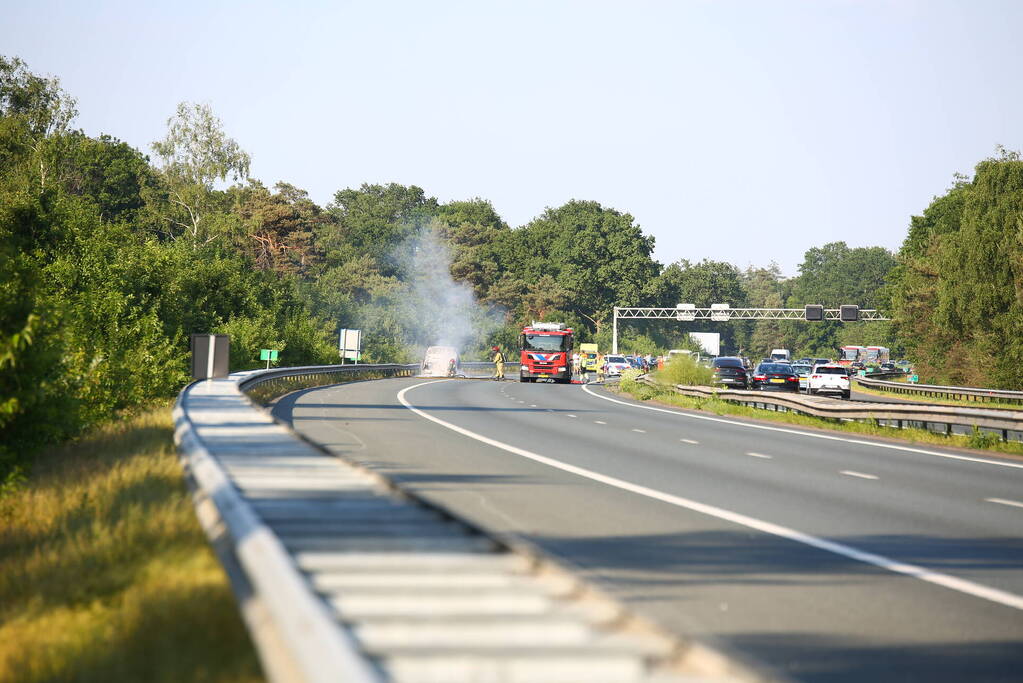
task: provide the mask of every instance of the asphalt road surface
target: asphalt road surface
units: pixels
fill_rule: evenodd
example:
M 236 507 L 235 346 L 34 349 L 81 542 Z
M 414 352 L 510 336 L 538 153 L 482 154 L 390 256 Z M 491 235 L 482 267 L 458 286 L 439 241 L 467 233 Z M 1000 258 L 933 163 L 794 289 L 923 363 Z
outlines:
M 382 472 L 427 498 L 484 527 L 534 543 L 669 630 L 747 656 L 799 681 L 1023 681 L 1023 462 L 981 457 L 936 448 L 903 446 L 830 432 L 815 432 L 677 411 L 625 400 L 598 387 L 461 380 L 402 379 L 365 382 L 303 391 L 281 399 L 274 411 L 303 434 L 340 455 Z

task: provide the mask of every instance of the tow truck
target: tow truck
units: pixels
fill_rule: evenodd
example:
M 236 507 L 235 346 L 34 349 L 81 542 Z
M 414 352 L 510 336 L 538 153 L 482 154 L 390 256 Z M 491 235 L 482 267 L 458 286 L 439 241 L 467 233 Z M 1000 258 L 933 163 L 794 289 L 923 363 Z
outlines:
M 572 378 L 572 369 L 571 354 L 573 346 L 573 331 L 563 323 L 543 322 L 534 322 L 522 329 L 521 339 L 520 370 L 520 382 L 552 381 L 558 383 L 570 383 Z

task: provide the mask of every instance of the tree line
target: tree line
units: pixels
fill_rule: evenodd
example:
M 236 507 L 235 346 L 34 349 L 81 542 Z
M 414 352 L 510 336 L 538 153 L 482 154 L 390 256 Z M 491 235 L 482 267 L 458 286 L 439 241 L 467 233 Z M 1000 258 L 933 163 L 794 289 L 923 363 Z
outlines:
M 270 188 L 248 177 L 250 158 L 206 105 L 182 103 L 169 119 L 165 137 L 152 143 L 151 156 L 107 134 L 93 137 L 73 127 L 77 104 L 56 79 L 35 74 L 18 58 L 0 57 L 0 483 L 18 476 L 38 446 L 67 438 L 126 409 L 172 396 L 188 381 L 189 335 L 197 331 L 231 334 L 233 369 L 257 367 L 259 348 L 280 348 L 284 365 L 336 363 L 338 327 L 363 328 L 365 362 L 411 361 L 429 340 L 430 328 L 409 311 L 416 292 L 408 257 L 417 236 L 430 235 L 448 250 L 450 278 L 471 290 L 480 310 L 494 323 L 480 327 L 464 351 L 469 358 L 496 343 L 514 349 L 521 325 L 532 320 L 562 320 L 577 329 L 577 339 L 609 346 L 614 305 L 673 306 L 680 302 L 765 307 L 854 304 L 892 310 L 894 323 L 695 322 L 647 321 L 621 325 L 620 347 L 649 354 L 688 345 L 686 331 L 720 331 L 726 351 L 756 355 L 778 345 L 829 357 L 841 343 L 877 343 L 906 350 L 938 378 L 960 376 L 1000 385 L 1019 384 L 1019 308 L 1021 301 L 1019 208 L 1023 179 L 1018 158 L 985 160 L 973 181 L 963 180 L 914 220 L 899 256 L 879 247 L 853 248 L 840 241 L 807 250 L 797 277 L 784 279 L 777 265 L 741 268 L 723 261 L 680 261 L 665 266 L 653 259 L 654 241 L 629 214 L 593 201 L 573 200 L 545 211 L 524 226 L 510 227 L 484 198 L 440 202 L 415 185 L 371 184 L 338 190 L 326 206 L 318 206 L 302 189 L 282 181 Z M 956 252 L 969 243 L 970 257 Z

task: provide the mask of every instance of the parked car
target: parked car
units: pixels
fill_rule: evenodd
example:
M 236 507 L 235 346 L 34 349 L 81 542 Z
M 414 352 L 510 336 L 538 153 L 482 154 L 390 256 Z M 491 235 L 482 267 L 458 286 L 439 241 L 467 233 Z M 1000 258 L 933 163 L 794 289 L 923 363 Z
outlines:
M 849 371 L 845 366 L 834 364 L 814 366 L 809 376 L 808 393 L 813 394 L 837 394 L 846 399 L 850 399 L 850 386 Z
M 801 363 L 796 363 L 792 365 L 792 370 L 799 376 L 799 389 L 804 392 L 808 386 L 808 376 L 813 367 L 809 364 Z
M 794 373 L 790 364 L 786 363 L 761 363 L 754 371 L 751 388 L 761 390 L 777 390 L 798 392 L 799 387 L 799 376 Z
M 605 358 L 605 373 L 607 377 L 620 376 L 624 370 L 629 369 L 631 366 L 624 356 L 618 355 L 607 355 Z
M 742 358 L 736 357 L 716 357 L 712 362 L 714 384 L 726 385 L 741 389 L 746 389 L 749 385 L 749 379 L 747 371 Z

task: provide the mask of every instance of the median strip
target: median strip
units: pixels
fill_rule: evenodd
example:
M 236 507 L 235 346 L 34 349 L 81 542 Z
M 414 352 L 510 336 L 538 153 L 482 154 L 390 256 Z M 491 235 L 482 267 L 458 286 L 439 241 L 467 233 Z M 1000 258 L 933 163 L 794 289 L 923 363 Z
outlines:
M 1023 469 L 1023 463 L 1004 460 L 999 460 L 941 452 L 880 441 L 868 441 L 819 432 L 804 431 L 799 429 L 758 424 L 739 420 L 688 412 L 678 409 L 664 408 L 626 401 L 596 393 L 587 386 L 582 386 L 582 390 L 599 399 L 635 408 L 669 414 L 682 418 L 722 423 L 744 428 L 785 433 L 804 437 L 842 442 L 865 446 L 899 451 L 966 462 L 971 462 L 1010 468 Z M 771 411 L 765 411 L 765 417 L 772 416 Z M 789 413 L 775 413 L 774 415 L 783 416 Z M 830 424 L 828 428 L 835 429 Z

